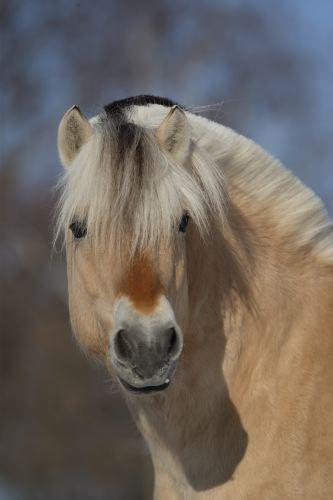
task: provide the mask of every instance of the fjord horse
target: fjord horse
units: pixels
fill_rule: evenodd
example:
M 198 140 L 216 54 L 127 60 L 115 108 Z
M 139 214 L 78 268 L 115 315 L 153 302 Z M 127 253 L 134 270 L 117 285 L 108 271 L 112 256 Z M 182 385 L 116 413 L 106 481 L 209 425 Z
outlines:
M 140 96 L 110 103 L 98 116 L 88 120 L 75 105 L 66 113 L 59 126 L 58 143 L 60 157 L 65 169 L 60 184 L 61 193 L 57 215 L 57 235 L 65 233 L 71 323 L 77 339 L 86 351 L 101 358 L 123 392 L 132 413 L 149 447 L 155 470 L 155 499 L 195 499 L 312 500 L 333 498 L 333 410 L 332 395 L 333 373 L 333 236 L 331 223 L 319 199 L 277 161 L 251 141 L 164 98 Z

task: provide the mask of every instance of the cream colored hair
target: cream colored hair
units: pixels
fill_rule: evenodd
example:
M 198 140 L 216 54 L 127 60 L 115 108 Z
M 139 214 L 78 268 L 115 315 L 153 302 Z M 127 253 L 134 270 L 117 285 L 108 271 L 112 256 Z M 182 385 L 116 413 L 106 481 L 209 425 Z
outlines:
M 187 211 L 203 237 L 209 236 L 211 217 L 220 217 L 222 223 L 227 214 L 228 183 L 232 184 L 249 203 L 259 204 L 262 210 L 270 214 L 275 225 L 301 246 L 308 246 L 326 258 L 333 259 L 333 241 L 332 224 L 319 198 L 289 171 L 250 140 L 221 125 L 190 112 L 186 112 L 190 134 L 189 149 L 183 163 L 178 161 L 166 152 L 157 140 L 156 132 L 169 110 L 164 105 L 151 104 L 144 106 L 133 106 L 125 110 L 121 119 L 113 119 L 104 113 L 90 120 L 93 132 L 59 182 L 61 196 L 58 205 L 56 231 L 57 236 L 74 221 L 85 222 L 87 229 L 87 237 L 96 242 L 110 243 L 121 252 L 125 244 L 132 254 L 139 248 L 157 248 L 161 242 L 171 242 L 183 213 Z
M 98 242 L 110 242 L 119 250 L 130 241 L 131 254 L 138 248 L 157 248 L 161 242 L 168 242 L 177 231 L 179 223 L 184 212 L 188 212 L 204 238 L 209 231 L 209 219 L 212 214 L 223 216 L 225 201 L 223 172 L 204 149 L 191 142 L 184 164 L 179 163 L 160 146 L 155 133 L 158 127 L 139 125 L 131 121 L 133 115 L 128 113 L 127 120 L 115 121 L 105 115 L 100 115 L 92 120 L 93 133 L 87 143 L 83 146 L 71 165 L 64 173 L 59 183 L 62 192 L 58 207 L 57 236 L 74 221 L 84 221 L 87 227 L 87 236 Z

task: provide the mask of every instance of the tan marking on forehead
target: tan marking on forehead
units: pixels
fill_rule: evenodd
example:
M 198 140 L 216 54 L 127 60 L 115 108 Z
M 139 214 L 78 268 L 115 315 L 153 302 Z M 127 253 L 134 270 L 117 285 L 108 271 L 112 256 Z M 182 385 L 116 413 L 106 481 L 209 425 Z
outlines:
M 158 303 L 159 298 L 163 292 L 163 288 L 159 280 L 152 261 L 144 252 L 134 259 L 121 282 L 119 289 L 119 295 L 126 295 L 133 303 L 135 307 L 146 314 L 150 313 L 154 310 Z

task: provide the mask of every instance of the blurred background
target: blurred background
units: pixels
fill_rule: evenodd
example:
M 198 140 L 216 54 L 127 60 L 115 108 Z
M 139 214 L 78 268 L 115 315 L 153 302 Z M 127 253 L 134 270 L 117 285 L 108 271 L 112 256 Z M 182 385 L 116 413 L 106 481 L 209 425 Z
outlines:
M 72 0 L 1 0 L 1 89 L 0 250 L 0 500 L 35 499 L 151 499 L 153 474 L 148 452 L 135 427 L 120 396 L 110 383 L 107 374 L 86 359 L 73 340 L 68 319 L 64 256 L 57 254 L 51 258 L 53 187 L 61 170 L 56 152 L 56 132 L 61 116 L 70 105 L 77 104 L 89 116 L 99 112 L 103 105 L 115 99 L 142 93 L 167 96 L 187 106 L 219 104 L 209 116 L 252 138 L 281 160 L 322 197 L 331 215 L 333 211 L 332 129 L 333 111 L 333 2 L 321 0 L 244 1 L 240 0 L 145 0 L 139 1 L 119 0 L 76 1 Z

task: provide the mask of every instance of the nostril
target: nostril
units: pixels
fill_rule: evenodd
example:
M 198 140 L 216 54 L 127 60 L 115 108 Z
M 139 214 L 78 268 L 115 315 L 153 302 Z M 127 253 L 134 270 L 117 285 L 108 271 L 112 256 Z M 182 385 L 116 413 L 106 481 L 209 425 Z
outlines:
M 170 328 L 168 331 L 168 345 L 167 352 L 169 356 L 171 356 L 177 353 L 179 345 L 178 336 L 176 331 L 175 328 Z
M 116 334 L 115 336 L 114 343 L 115 352 L 117 356 L 120 360 L 130 360 L 132 356 L 132 347 L 129 341 L 126 336 L 126 331 L 124 330 L 119 330 Z

